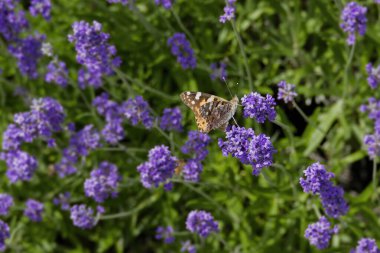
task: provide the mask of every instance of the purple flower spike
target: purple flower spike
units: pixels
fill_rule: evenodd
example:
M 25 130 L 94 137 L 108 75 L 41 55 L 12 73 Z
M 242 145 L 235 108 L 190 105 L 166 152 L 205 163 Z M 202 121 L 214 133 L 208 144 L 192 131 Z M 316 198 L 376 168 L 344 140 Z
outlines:
M 338 233 L 339 230 L 337 226 L 330 228 L 331 226 L 330 222 L 323 216 L 319 219 L 319 221 L 318 222 L 310 224 L 306 230 L 305 233 L 305 238 L 309 239 L 310 244 L 315 246 L 319 249 L 323 249 L 327 248 L 331 239 L 332 235 Z
M 224 8 L 224 14 L 218 18 L 221 23 L 224 23 L 228 21 L 230 21 L 235 18 L 236 6 L 235 7 L 236 1 L 237 0 L 227 0 L 227 3 L 225 7 Z
M 203 170 L 203 166 L 200 161 L 199 161 L 195 159 L 191 159 L 187 161 L 183 168 L 182 174 L 183 172 L 183 178 L 187 181 L 195 182 L 199 182 L 200 178 L 200 175 Z
M 158 187 L 160 183 L 165 183 L 173 177 L 177 163 L 176 157 L 172 156 L 168 147 L 163 145 L 161 146 L 157 146 L 149 151 L 149 160 L 146 162 L 138 166 L 137 169 L 140 174 L 140 180 L 145 188 Z
M 255 118 L 258 123 L 264 123 L 267 117 L 270 121 L 274 121 L 276 117 L 276 113 L 275 109 L 276 103 L 274 99 L 271 95 L 267 94 L 266 97 L 261 96 L 258 92 L 253 93 L 253 92 L 249 94 L 244 96 L 241 100 L 244 110 L 243 114 L 246 118 L 250 117 L 251 118 Z
M 351 2 L 347 3 L 343 10 L 341 14 L 341 19 L 342 23 L 340 25 L 344 32 L 348 33 L 347 44 L 352 46 L 355 42 L 356 38 L 356 33 L 362 36 L 365 34 L 366 30 L 366 26 L 367 20 L 366 16 L 367 8 L 362 6 L 355 2 Z
M 10 238 L 10 231 L 9 227 L 6 223 L 1 220 L 0 221 L 0 251 L 4 251 L 6 248 L 5 244 L 5 240 L 8 238 Z
M 187 241 L 181 243 L 181 252 L 196 253 L 196 249 L 194 245 L 192 244 L 191 243 L 188 239 Z
M 196 131 L 189 131 L 188 135 L 188 139 L 186 142 L 181 148 L 182 153 L 186 154 L 193 155 L 194 159 L 200 161 L 204 160 L 208 154 L 207 146 L 211 143 L 211 139 L 207 134 Z
M 114 74 L 113 68 L 120 67 L 121 61 L 119 57 L 115 57 L 116 53 L 116 47 L 107 43 L 111 35 L 102 32 L 102 25 L 94 20 L 92 26 L 85 21 L 75 22 L 72 26 L 74 32 L 68 36 L 69 42 L 74 43 L 77 54 L 76 59 L 79 64 L 83 65 L 83 68 L 79 71 L 78 76 L 79 87 L 83 89 L 87 86 L 91 86 L 97 88 L 102 85 L 102 76 L 108 76 Z
M 359 240 L 358 245 L 355 249 L 350 251 L 350 253 L 380 253 L 380 249 L 377 247 L 375 239 L 369 238 L 361 238 L 363 239 Z
M 42 214 L 44 210 L 44 206 L 43 203 L 40 202 L 33 199 L 28 199 L 26 203 L 26 207 L 24 211 L 24 215 L 28 217 L 31 221 L 37 222 L 41 222 L 42 220 Z
M 230 154 L 238 159 L 244 164 L 250 164 L 253 168 L 253 175 L 258 176 L 262 168 L 267 167 L 272 165 L 273 161 L 273 155 L 276 151 L 273 146 L 268 137 L 262 134 L 256 136 L 253 130 L 250 128 L 247 129 L 243 127 L 232 126 L 231 128 L 227 129 L 226 134 L 226 140 L 220 139 L 218 140 L 218 144 L 221 149 L 224 156 L 228 156 Z
M 90 207 L 85 206 L 87 205 L 82 204 L 80 205 L 75 205 L 71 207 L 70 212 L 71 212 L 70 217 L 73 222 L 74 226 L 76 226 L 83 229 L 89 229 L 93 228 L 96 224 L 95 225 L 94 210 Z
M 167 43 L 171 48 L 171 53 L 175 56 L 177 57 L 177 62 L 180 63 L 183 69 L 193 69 L 195 68 L 197 64 L 194 52 L 192 48 L 191 47 L 190 43 L 186 38 L 185 34 L 181 33 L 175 33 L 173 36 L 168 39 Z
M 105 161 L 100 163 L 99 167 L 91 172 L 91 177 L 85 180 L 84 184 L 84 188 L 86 196 L 91 197 L 98 203 L 104 202 L 107 198 L 112 197 L 117 197 L 117 190 L 118 184 L 121 180 L 117 167 L 113 164 Z
M 172 8 L 172 0 L 155 0 L 155 4 L 158 5 L 162 5 L 166 10 L 167 8 L 167 10 Z
M 302 178 L 300 180 L 300 184 L 302 187 L 304 192 L 309 193 L 315 194 L 319 194 L 323 188 L 330 184 L 330 179 L 334 178 L 334 174 L 331 172 L 327 172 L 324 165 L 322 165 L 318 162 L 311 165 L 304 170 L 304 174 L 306 177 L 306 179 Z
M 127 5 L 128 4 L 128 0 L 107 0 L 107 2 L 112 4 L 115 3 L 121 3 L 123 5 Z
M 157 228 L 155 238 L 159 240 L 163 239 L 164 241 L 164 243 L 169 244 L 173 243 L 175 240 L 175 238 L 173 234 L 174 232 L 173 228 L 171 226 L 165 227 L 160 226 L 160 227 Z
M 33 36 L 28 36 L 27 38 L 18 40 L 16 44 L 9 46 L 8 50 L 17 60 L 17 64 L 20 71 L 23 75 L 27 76 L 32 79 L 36 79 L 38 76 L 37 67 L 38 61 L 42 56 L 41 47 L 42 43 L 45 39 L 45 35 L 37 35 Z
M 228 65 L 224 62 L 220 62 L 218 63 L 212 63 L 210 66 L 211 71 L 210 78 L 213 80 L 219 79 L 223 81 L 223 80 L 227 79 L 228 76 L 226 68 L 227 66 Z
M 372 160 L 379 156 L 380 156 L 380 133 L 376 133 L 372 135 L 367 135 L 365 136 L 363 141 L 366 146 L 367 144 L 367 151 L 369 156 Z
M 377 66 L 376 68 L 372 66 L 372 63 L 368 63 L 366 66 L 366 71 L 368 75 L 367 81 L 370 87 L 373 89 L 377 88 L 380 82 L 380 66 Z
M 62 210 L 70 210 L 70 202 L 71 194 L 69 192 L 66 192 L 62 194 L 61 192 L 58 196 L 59 197 L 54 198 L 53 201 L 54 205 L 60 205 Z
M 163 112 L 163 115 L 160 120 L 160 128 L 164 130 L 170 131 L 174 131 L 181 132 L 183 129 L 183 127 L 181 123 L 182 119 L 182 115 L 180 109 L 177 107 L 173 108 L 165 108 Z
M 133 99 L 129 99 L 125 102 L 122 105 L 122 111 L 124 115 L 125 118 L 130 121 L 133 126 L 137 125 L 140 122 L 148 129 L 152 128 L 154 119 L 149 110 L 149 105 L 141 96 L 137 96 Z
M 295 91 L 295 85 L 293 84 L 286 83 L 285 81 L 281 81 L 277 84 L 278 88 L 278 97 L 276 97 L 280 100 L 282 100 L 286 103 L 292 102 L 297 95 L 298 95 Z
M 345 215 L 348 211 L 349 207 L 347 203 L 344 198 L 344 190 L 340 187 L 334 186 L 330 184 L 329 184 L 321 190 L 320 195 L 321 201 L 327 215 L 334 218 L 338 218 L 343 215 Z
M 6 41 L 10 42 L 15 41 L 19 39 L 19 34 L 29 26 L 28 22 L 23 11 L 16 11 L 16 5 L 17 1 L 10 0 L 4 1 L 0 1 L 0 34 Z
M 1 195 L 0 193 L 0 215 L 4 215 L 2 216 L 8 215 L 9 210 L 14 204 L 13 197 L 11 195 L 2 193 Z
M 50 0 L 31 0 L 31 4 L 29 8 L 29 10 L 32 16 L 36 16 L 40 14 L 42 15 L 44 19 L 49 20 L 50 20 L 51 4 Z
M 48 64 L 47 68 L 47 72 L 45 76 L 45 81 L 49 83 L 54 83 L 62 87 L 66 87 L 68 82 L 68 71 L 65 63 L 56 59 L 54 59 Z
M 0 154 L 0 160 L 4 160 L 6 163 L 8 168 L 6 174 L 11 183 L 14 183 L 18 181 L 29 181 L 32 177 L 34 173 L 37 168 L 37 160 L 32 156 L 25 152 L 18 150 L 13 150 L 6 153 Z
M 194 210 L 189 213 L 187 217 L 186 224 L 186 228 L 191 232 L 196 233 L 203 237 L 208 237 L 210 233 L 215 232 L 219 232 L 218 224 L 210 213 L 202 210 L 198 211 L 199 210 Z

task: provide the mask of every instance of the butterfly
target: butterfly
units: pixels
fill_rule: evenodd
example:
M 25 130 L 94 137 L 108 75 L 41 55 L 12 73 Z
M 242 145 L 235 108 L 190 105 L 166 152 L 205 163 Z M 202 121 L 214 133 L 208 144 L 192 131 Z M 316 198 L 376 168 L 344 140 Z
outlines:
M 236 111 L 238 104 L 239 100 L 236 95 L 232 100 L 229 101 L 217 96 L 201 92 L 193 92 L 187 91 L 180 94 L 181 100 L 194 112 L 195 118 L 198 128 L 199 132 L 207 133 L 215 129 L 220 129 L 225 131 L 230 119 L 232 118 Z

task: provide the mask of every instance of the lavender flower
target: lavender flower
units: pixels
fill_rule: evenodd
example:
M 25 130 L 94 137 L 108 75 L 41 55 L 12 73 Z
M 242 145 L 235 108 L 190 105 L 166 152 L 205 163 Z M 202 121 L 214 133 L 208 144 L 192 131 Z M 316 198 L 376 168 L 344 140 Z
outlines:
M 42 221 L 42 214 L 44 210 L 44 205 L 40 202 L 33 199 L 28 199 L 26 203 L 26 207 L 24 210 L 24 215 L 28 217 L 31 221 L 40 222 Z
M 210 233 L 215 232 L 219 232 L 218 225 L 218 224 L 210 213 L 202 210 L 198 211 L 199 210 L 194 210 L 189 213 L 187 217 L 186 224 L 186 228 L 191 232 L 196 233 L 203 237 L 208 237 Z
M 347 203 L 344 198 L 344 190 L 340 187 L 334 186 L 330 184 L 327 185 L 327 186 L 322 189 L 321 188 L 320 196 L 322 203 L 323 206 L 327 215 L 334 218 L 338 218 L 343 215 L 345 215 L 348 211 L 349 207 Z
M 16 11 L 16 1 L 12 0 L 4 0 L 0 2 L 0 34 L 5 40 L 9 42 L 16 41 L 18 38 L 20 33 L 29 26 L 28 22 L 23 11 Z
M 138 166 L 137 169 L 140 174 L 140 180 L 145 188 L 158 187 L 160 183 L 166 183 L 174 175 L 175 169 L 177 165 L 177 160 L 173 155 L 172 157 L 170 151 L 167 146 L 161 145 L 163 146 L 157 146 L 149 151 L 149 160 L 146 162 Z
M 319 221 L 318 222 L 310 224 L 306 230 L 305 233 L 305 238 L 309 239 L 310 244 L 315 246 L 319 249 L 324 249 L 328 247 L 332 235 L 338 233 L 339 230 L 337 226 L 330 228 L 331 226 L 330 222 L 323 216 L 319 219 Z
M 334 178 L 334 173 L 326 171 L 325 167 L 318 162 L 314 163 L 308 167 L 304 170 L 304 174 L 306 177 L 306 179 L 302 178 L 300 178 L 300 184 L 302 187 L 304 192 L 308 193 L 312 193 L 313 195 L 318 194 L 319 194 L 324 187 L 328 184 L 330 184 L 330 179 Z
M 46 139 L 51 139 L 52 133 L 62 130 L 61 126 L 64 120 L 65 114 L 64 116 L 63 108 L 58 101 L 48 97 L 37 99 L 32 99 L 31 111 L 15 114 L 14 119 L 15 125 L 13 124 L 9 125 L 7 130 L 3 133 L 3 149 L 7 150 L 18 149 L 23 142 L 32 142 L 35 138 L 42 137 Z
M 76 167 L 74 166 L 74 162 L 72 162 L 68 159 L 65 157 L 63 157 L 60 162 L 54 165 L 54 169 L 56 173 L 57 171 L 58 176 L 62 178 L 72 174 L 76 173 L 77 171 Z
M 29 8 L 29 10 L 32 16 L 36 16 L 40 14 L 42 15 L 44 19 L 49 20 L 50 20 L 51 4 L 50 0 L 31 0 L 31 4 Z
M 115 3 L 121 3 L 123 5 L 127 5 L 128 4 L 128 0 L 107 0 L 107 2 L 112 4 Z
M 343 196 L 344 192 L 342 188 L 333 185 L 330 179 L 334 178 L 334 174 L 331 172 L 327 172 L 324 166 L 318 163 L 314 163 L 305 170 L 304 173 L 307 179 L 301 178 L 300 183 L 304 191 L 304 192 L 311 193 L 314 195 L 319 194 L 323 206 L 327 215 L 334 218 L 338 218 L 343 215 L 347 213 L 349 207 Z
M 0 160 L 4 160 L 6 163 L 8 168 L 6 174 L 11 183 L 14 183 L 18 181 L 29 181 L 33 175 L 37 167 L 37 162 L 35 158 L 27 153 L 19 150 L 13 150 L 6 153 L 0 154 Z
M 70 142 L 70 146 L 74 148 L 76 155 L 87 156 L 91 150 L 93 150 L 99 147 L 100 147 L 100 136 L 98 132 L 94 129 L 93 125 L 86 125 L 82 130 L 78 132 L 73 136 L 71 137 Z
M 223 80 L 227 79 L 228 76 L 226 68 L 227 66 L 228 65 L 224 62 L 220 62 L 218 63 L 212 63 L 210 66 L 212 72 L 210 76 L 211 79 L 214 80 L 218 79 Z
M 248 158 L 253 168 L 252 174 L 256 176 L 258 176 L 263 168 L 271 166 L 273 162 L 273 155 L 276 151 L 273 146 L 271 142 L 269 137 L 268 137 L 263 134 L 259 134 L 261 135 L 254 136 L 251 140 L 248 149 Z
M 374 0 L 375 3 L 380 4 L 380 0 Z
M 174 234 L 173 236 L 174 231 L 172 227 L 171 226 L 165 227 L 160 226 L 156 229 L 156 233 L 155 238 L 159 240 L 163 239 L 166 244 L 170 244 L 174 242 L 175 241 Z
M 377 247 L 375 239 L 369 238 L 361 238 L 363 239 L 359 240 L 358 245 L 354 250 L 350 251 L 350 253 L 380 253 L 380 249 Z
M 0 215 L 4 215 L 2 216 L 8 215 L 9 210 L 14 204 L 13 197 L 11 195 L 2 193 L 1 195 L 0 193 Z
M 61 193 L 55 198 L 53 200 L 54 205 L 60 205 L 62 210 L 70 210 L 70 200 L 71 196 L 70 192 L 64 192 L 66 193 Z
M 376 132 L 372 135 L 367 135 L 365 136 L 363 141 L 366 146 L 367 144 L 367 151 L 369 156 L 372 160 L 376 158 L 378 156 L 380 156 L 380 133 L 376 133 Z
M 367 112 L 370 119 L 377 120 L 380 118 L 380 101 L 376 100 L 377 99 L 373 97 L 369 97 L 371 98 L 368 98 L 368 105 L 363 104 L 363 105 L 360 106 L 360 111 L 365 112 Z
M 189 131 L 188 135 L 188 139 L 184 145 L 181 148 L 182 153 L 187 154 L 191 154 L 195 160 L 201 161 L 205 159 L 209 152 L 208 153 L 207 146 L 211 143 L 211 139 L 207 134 L 196 131 Z
M 125 117 L 127 119 L 131 122 L 131 124 L 135 126 L 136 125 L 140 122 L 148 129 L 152 128 L 153 126 L 153 117 L 150 113 L 149 109 L 149 105 L 141 96 L 137 96 L 133 99 L 129 99 L 125 102 L 122 105 L 122 110 Z
M 124 131 L 121 120 L 114 120 L 109 122 L 108 122 L 102 130 L 101 133 L 106 142 L 112 144 L 116 144 L 120 141 L 125 137 Z
M 344 32 L 348 33 L 347 44 L 352 46 L 355 42 L 356 38 L 356 33 L 357 33 L 362 36 L 365 34 L 366 30 L 366 26 L 367 20 L 366 16 L 367 8 L 362 6 L 355 2 L 351 2 L 347 3 L 341 14 L 341 19 L 342 23 L 340 25 Z
M 375 69 L 372 64 L 373 63 L 368 63 L 366 66 L 366 71 L 368 75 L 367 81 L 370 87 L 373 89 L 377 88 L 380 82 L 380 66 L 377 66 Z
M 104 92 L 99 96 L 98 96 L 93 100 L 93 104 L 96 108 L 99 114 L 105 117 L 106 121 L 108 122 L 116 120 L 119 120 L 121 117 L 123 112 L 121 107 L 116 102 L 109 99 L 109 94 Z
M 267 94 L 266 97 L 261 96 L 258 92 L 253 93 L 253 92 L 249 94 L 244 96 L 241 100 L 242 104 L 244 108 L 244 117 L 246 117 L 255 118 L 258 123 L 264 123 L 266 118 L 268 118 L 268 120 L 272 121 L 276 118 L 276 113 L 275 109 L 276 103 L 274 99 L 271 95 Z
M 5 244 L 5 240 L 8 238 L 10 238 L 10 231 L 9 227 L 6 223 L 1 220 L 0 221 L 0 251 L 4 251 L 6 249 Z
M 177 107 L 173 108 L 165 108 L 163 112 L 163 115 L 160 120 L 160 128 L 164 130 L 170 131 L 174 131 L 181 132 L 183 129 L 183 127 L 181 123 L 182 119 L 182 115 L 180 109 Z
M 47 72 L 45 76 L 45 81 L 49 83 L 54 83 L 62 87 L 66 87 L 68 82 L 68 71 L 65 63 L 56 59 L 54 59 L 48 64 L 47 68 Z
M 225 7 L 224 8 L 224 14 L 219 17 L 219 21 L 222 23 L 226 23 L 224 22 L 229 21 L 235 18 L 235 14 L 236 8 L 235 6 L 236 0 L 227 0 L 227 3 Z
M 69 41 L 75 44 L 75 48 L 77 53 L 76 59 L 79 64 L 83 65 L 84 68 L 81 69 L 78 74 L 78 80 L 80 88 L 84 88 L 88 85 L 97 88 L 102 85 L 102 76 L 113 74 L 113 68 L 119 67 L 121 63 L 120 57 L 115 57 L 116 53 L 116 49 L 114 45 L 109 45 L 108 42 L 110 35 L 102 32 L 102 25 L 94 20 L 92 26 L 85 21 L 75 22 L 72 26 L 74 32 L 68 36 Z
M 166 9 L 171 9 L 172 7 L 172 0 L 155 0 L 155 4 L 157 5 L 161 5 Z
M 250 164 L 253 168 L 253 175 L 257 176 L 260 172 L 262 168 L 272 165 L 272 156 L 276 151 L 271 143 L 269 138 L 263 134 L 256 136 L 254 132 L 251 128 L 248 128 L 232 126 L 232 127 L 227 129 L 226 134 L 226 141 L 223 141 L 223 139 L 218 139 L 218 144 L 221 149 L 224 156 L 228 156 L 230 154 L 240 160 L 244 164 Z
M 82 204 L 80 205 L 75 205 L 71 207 L 70 212 L 71 212 L 70 217 L 73 222 L 74 225 L 80 228 L 85 229 L 89 229 L 93 228 L 96 224 L 95 225 L 94 210 L 90 207 L 85 206 L 87 205 Z
M 17 60 L 20 71 L 23 75 L 27 76 L 32 79 L 36 79 L 38 77 L 37 66 L 38 61 L 42 56 L 41 47 L 43 40 L 44 42 L 45 36 L 43 35 L 37 35 L 33 36 L 28 36 L 27 38 L 18 40 L 16 44 L 9 46 L 8 50 Z
M 193 246 L 189 240 L 186 241 L 181 243 L 182 244 L 181 247 L 181 252 L 196 253 L 196 249 L 194 245 Z
M 278 97 L 276 97 L 280 100 L 284 100 L 285 104 L 286 103 L 292 102 L 297 95 L 298 95 L 295 91 L 295 86 L 296 85 L 287 83 L 284 81 L 280 81 L 277 85 L 279 89 L 278 90 Z
M 104 202 L 107 198 L 112 197 L 117 197 L 117 190 L 118 184 L 121 180 L 117 167 L 113 164 L 106 161 L 100 163 L 99 167 L 91 172 L 90 178 L 86 179 L 84 183 L 84 188 L 86 196 L 91 197 L 97 202 Z
M 183 172 L 183 176 L 186 181 L 197 182 L 199 182 L 200 178 L 200 175 L 203 170 L 203 166 L 202 166 L 201 162 L 195 159 L 189 159 L 183 167 L 182 174 Z
M 192 48 L 191 47 L 190 43 L 186 38 L 185 34 L 181 33 L 175 33 L 173 36 L 168 39 L 167 43 L 171 48 L 171 53 L 175 56 L 177 57 L 177 62 L 180 63 L 183 69 L 187 69 L 189 68 L 193 69 L 195 68 L 197 64 L 194 52 Z

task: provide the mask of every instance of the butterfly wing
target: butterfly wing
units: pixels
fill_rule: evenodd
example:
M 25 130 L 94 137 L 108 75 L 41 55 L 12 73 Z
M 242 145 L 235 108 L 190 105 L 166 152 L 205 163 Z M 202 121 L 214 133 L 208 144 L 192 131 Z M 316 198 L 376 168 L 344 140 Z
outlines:
M 199 132 L 207 133 L 212 130 L 219 128 L 223 129 L 227 126 L 228 122 L 232 117 L 236 111 L 237 103 L 234 99 L 230 101 L 224 99 L 210 94 L 199 92 L 183 92 L 180 96 L 182 100 L 194 113 Z
M 236 110 L 236 104 L 232 101 L 220 100 L 219 97 L 215 97 L 215 99 L 201 106 L 200 111 L 201 115 L 206 119 L 206 121 L 210 122 L 210 127 L 211 129 L 215 129 L 219 128 L 222 130 L 224 130 L 228 124 L 229 121 L 233 116 Z
M 193 111 L 197 125 L 199 131 L 205 133 L 207 133 L 212 130 L 209 123 L 206 118 L 201 115 L 200 109 L 202 105 L 206 104 L 208 99 L 214 96 L 209 94 L 200 92 L 193 92 L 187 91 L 189 92 L 185 92 L 181 93 L 180 97 L 181 99 L 184 103 L 186 105 Z

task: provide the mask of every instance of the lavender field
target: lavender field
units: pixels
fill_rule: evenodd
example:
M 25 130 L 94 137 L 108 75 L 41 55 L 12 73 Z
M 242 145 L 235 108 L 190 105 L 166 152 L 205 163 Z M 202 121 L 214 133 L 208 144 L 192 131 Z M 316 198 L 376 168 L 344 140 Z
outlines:
M 234 253 L 288 253 L 323 252 L 380 253 L 380 193 L 378 168 L 380 150 L 380 1 L 306 0 L 271 1 L 259 0 L 0 0 L 0 251 L 7 252 L 129 253 L 172 252 L 205 253 L 223 252 Z

